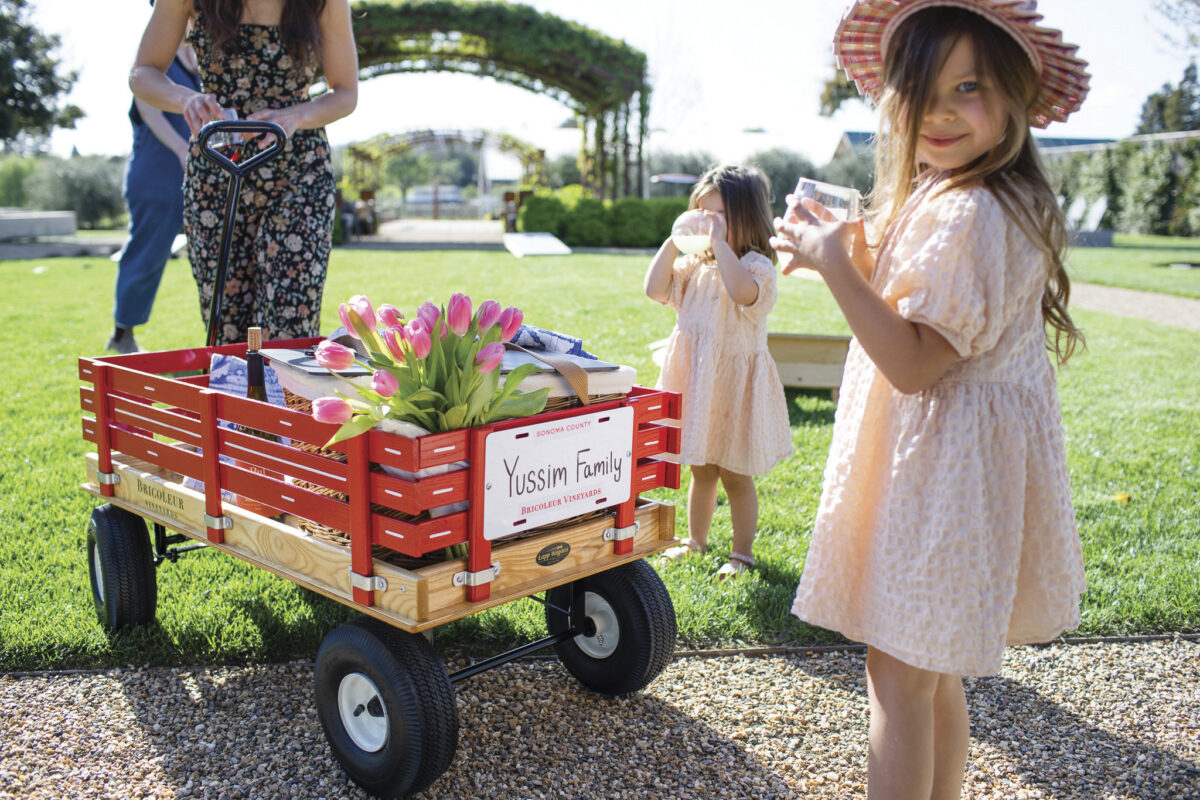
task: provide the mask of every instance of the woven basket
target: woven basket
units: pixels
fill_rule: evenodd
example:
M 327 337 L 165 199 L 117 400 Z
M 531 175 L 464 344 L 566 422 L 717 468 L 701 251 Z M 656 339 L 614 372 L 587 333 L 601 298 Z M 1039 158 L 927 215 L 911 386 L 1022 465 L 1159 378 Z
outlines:
M 405 569 L 416 569 L 443 562 L 443 551 L 435 551 L 419 558 L 409 556 L 375 544 L 372 549 L 374 558 Z M 348 533 L 298 517 L 298 527 L 314 538 L 348 548 L 351 544 Z M 607 513 L 602 509 L 505 537 L 506 542 L 517 541 L 537 535 L 547 530 L 598 518 Z M 373 503 L 371 512 L 408 522 L 419 522 L 429 518 L 428 511 L 416 516 Z M 291 447 L 345 463 L 347 458 L 346 454 L 302 442 L 292 442 Z M 348 497 L 345 493 L 292 478 L 292 484 L 346 503 Z M 311 401 L 284 388 L 285 403 L 289 409 L 307 414 L 311 413 Z M 549 398 L 543 413 L 578 407 L 582 405 L 576 396 Z M 589 395 L 590 404 L 594 404 L 624 399 L 626 394 Z M 371 464 L 372 471 L 382 471 L 378 465 Z

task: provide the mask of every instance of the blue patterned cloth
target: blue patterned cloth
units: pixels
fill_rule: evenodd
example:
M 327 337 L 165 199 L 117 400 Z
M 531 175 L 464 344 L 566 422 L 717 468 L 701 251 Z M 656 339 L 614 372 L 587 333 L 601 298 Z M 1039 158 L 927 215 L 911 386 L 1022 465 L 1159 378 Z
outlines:
M 240 357 L 215 354 L 210 359 L 209 388 L 218 391 L 243 397 L 246 395 L 248 379 L 246 361 Z M 274 369 L 269 365 L 264 364 L 264 382 L 269 402 L 274 405 L 282 406 L 286 405 L 283 389 L 280 384 Z
M 582 340 L 572 336 L 528 325 L 522 324 L 512 341 L 516 344 L 529 349 L 542 350 L 553 353 L 559 353 L 591 359 L 598 358 L 583 349 Z
M 209 388 L 245 398 L 248 381 L 246 361 L 241 357 L 215 354 L 210 358 Z M 270 404 L 286 407 L 285 396 L 274 369 L 264 363 L 264 383 Z M 183 481 L 184 486 L 202 493 L 204 489 L 204 482 L 186 475 Z M 222 498 L 227 502 L 236 503 L 236 494 L 222 487 Z M 234 423 L 224 420 L 218 420 L 218 425 L 224 428 L 233 429 L 237 427 Z M 229 456 L 221 456 L 220 460 L 228 465 L 234 462 Z M 282 438 L 281 443 L 288 444 L 288 440 Z

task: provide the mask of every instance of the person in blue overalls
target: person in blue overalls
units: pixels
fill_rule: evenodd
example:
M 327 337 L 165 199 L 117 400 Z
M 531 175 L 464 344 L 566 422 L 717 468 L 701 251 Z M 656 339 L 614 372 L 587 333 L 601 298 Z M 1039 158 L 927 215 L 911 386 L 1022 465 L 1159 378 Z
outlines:
M 183 183 L 190 131 L 182 115 L 164 112 L 135 98 L 129 112 L 133 128 L 132 151 L 125 171 L 123 192 L 129 211 L 129 238 L 120 256 L 115 292 L 114 329 L 105 349 L 122 353 L 138 352 L 139 348 L 134 338 L 133 327 L 147 323 L 166 262 L 171 255 L 173 242 L 182 229 L 184 202 Z M 174 82 L 200 90 L 195 54 L 187 41 L 181 44 L 167 74 Z

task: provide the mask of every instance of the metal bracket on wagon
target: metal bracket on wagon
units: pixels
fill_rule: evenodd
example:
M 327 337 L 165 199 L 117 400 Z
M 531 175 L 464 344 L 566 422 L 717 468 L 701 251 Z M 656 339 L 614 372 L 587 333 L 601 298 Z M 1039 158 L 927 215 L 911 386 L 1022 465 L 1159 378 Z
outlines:
M 380 576 L 367 576 L 354 572 L 353 568 L 349 568 L 349 573 L 351 586 L 365 591 L 386 591 L 387 587 L 387 583 L 386 579 Z
M 224 515 L 216 517 L 204 513 L 204 521 L 206 526 L 213 529 L 232 529 L 233 525 L 233 518 Z
M 493 562 L 490 568 L 477 572 L 462 571 L 454 574 L 452 580 L 453 586 L 478 586 L 493 582 L 500 572 L 500 566 L 499 562 Z
M 631 539 L 635 537 L 639 529 L 639 523 L 635 521 L 633 524 L 622 528 L 611 527 L 604 530 L 603 537 L 603 541 L 621 541 Z
M 97 472 L 97 482 L 101 485 L 115 485 L 120 483 L 120 474 L 115 472 L 108 473 L 102 472 Z

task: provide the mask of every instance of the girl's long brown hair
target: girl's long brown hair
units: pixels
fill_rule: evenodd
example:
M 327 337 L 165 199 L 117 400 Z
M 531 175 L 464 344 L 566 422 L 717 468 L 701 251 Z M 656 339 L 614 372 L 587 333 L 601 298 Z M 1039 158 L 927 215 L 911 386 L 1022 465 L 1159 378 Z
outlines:
M 751 251 L 758 252 L 776 263 L 777 255 L 768 240 L 774 235 L 770 210 L 770 180 L 758 168 L 727 165 L 712 167 L 699 178 L 690 195 L 688 209 L 696 209 L 702 197 L 715 190 L 721 195 L 730 245 L 739 259 Z
M 279 31 L 283 47 L 297 64 L 306 64 L 318 52 L 320 40 L 319 19 L 327 0 L 285 0 Z M 236 50 L 237 36 L 246 0 L 192 0 L 201 13 L 203 23 L 217 50 L 232 56 Z
M 1003 99 L 1008 114 L 1001 142 L 974 162 L 953 171 L 939 192 L 970 185 L 984 185 L 994 194 L 1006 214 L 1046 256 L 1047 272 L 1041 307 L 1045 324 L 1055 332 L 1047 343 L 1061 366 L 1084 340 L 1067 311 L 1071 285 L 1062 260 L 1068 241 L 1064 218 L 1029 130 L 1028 113 L 1040 89 L 1040 78 L 1026 54 L 1012 37 L 977 14 L 960 8 L 937 7 L 918 12 L 902 23 L 893 35 L 884 67 L 886 88 L 881 104 L 881 128 L 876 158 L 876 182 L 870 202 L 885 231 L 898 219 L 902 207 L 914 191 L 916 180 L 926 165 L 919 163 L 916 152 L 923 112 L 928 108 L 936 78 L 957 41 L 966 36 L 973 45 L 978 77 Z

